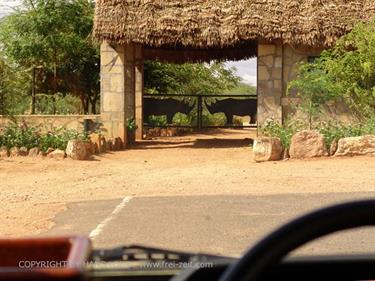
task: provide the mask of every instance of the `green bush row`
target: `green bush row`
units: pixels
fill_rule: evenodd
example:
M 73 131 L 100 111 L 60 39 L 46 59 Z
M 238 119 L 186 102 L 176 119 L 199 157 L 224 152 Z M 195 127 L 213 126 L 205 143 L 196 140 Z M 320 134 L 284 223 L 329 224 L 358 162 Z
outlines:
M 313 129 L 319 132 L 324 136 L 327 147 L 331 145 L 333 141 L 337 141 L 342 138 L 349 137 L 353 137 L 367 135 L 375 135 L 375 118 L 371 118 L 360 123 L 352 124 L 346 124 L 334 121 L 322 122 L 314 125 Z M 261 129 L 262 133 L 267 136 L 280 138 L 282 144 L 284 148 L 289 148 L 291 143 L 291 139 L 294 134 L 301 130 L 308 129 L 309 126 L 310 125 L 300 120 L 287 120 L 282 124 L 273 120 L 269 120 Z
M 24 122 L 20 123 L 22 124 L 11 123 L 4 128 L 5 129 L 0 129 L 0 147 L 4 146 L 8 148 L 17 147 L 25 147 L 28 149 L 35 147 L 37 147 L 43 151 L 47 151 L 49 148 L 66 150 L 65 149 L 69 140 L 78 139 L 86 141 L 88 140 L 88 136 L 86 133 L 82 133 L 75 130 L 63 128 L 55 128 L 52 130 L 47 132 L 43 132 L 40 128 L 28 125 Z
M 224 113 L 220 113 L 210 114 L 205 110 L 203 110 L 202 115 L 202 122 L 204 126 L 226 126 L 226 118 Z M 180 113 L 176 113 L 173 119 L 173 124 L 183 126 L 191 126 L 193 127 L 197 125 L 197 116 L 196 112 L 195 112 L 188 115 Z M 168 124 L 166 116 L 157 116 L 151 115 L 147 120 L 149 124 L 156 127 L 161 126 L 167 126 Z M 241 126 L 243 125 L 242 119 L 238 117 L 234 116 L 233 121 L 234 125 Z

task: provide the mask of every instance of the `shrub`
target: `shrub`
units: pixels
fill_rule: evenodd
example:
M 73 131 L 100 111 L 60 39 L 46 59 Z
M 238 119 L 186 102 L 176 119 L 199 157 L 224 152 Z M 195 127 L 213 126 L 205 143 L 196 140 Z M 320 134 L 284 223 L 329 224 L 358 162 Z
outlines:
M 316 130 L 323 134 L 325 139 L 326 144 L 329 148 L 333 141 L 337 141 L 342 138 L 349 137 L 353 137 L 366 135 L 371 134 L 375 134 L 375 118 L 370 118 L 361 123 L 353 124 L 344 124 L 337 122 L 322 122 L 317 126 Z
M 21 147 L 23 146 L 29 149 L 33 147 L 38 146 L 38 130 L 34 127 L 29 127 L 24 121 L 19 125 L 13 123 L 9 124 L 3 131 L 0 135 L 0 146 L 5 146 L 9 148 L 14 147 Z
M 305 124 L 299 120 L 293 120 L 287 119 L 289 120 L 285 120 L 283 124 L 274 120 L 269 120 L 261 129 L 262 133 L 267 136 L 272 137 L 278 137 L 280 140 L 284 148 L 289 148 L 291 143 L 291 139 L 294 134 L 301 130 L 306 128 Z
M 88 141 L 88 135 L 85 133 L 81 133 L 75 130 L 63 128 L 56 128 L 51 131 L 43 132 L 37 127 L 30 126 L 23 122 L 21 124 L 11 123 L 4 128 L 4 129 L 0 131 L 0 146 L 6 146 L 7 148 L 16 147 L 21 147 L 23 146 L 29 149 L 35 147 L 39 147 L 43 151 L 47 151 L 48 148 L 60 149 L 64 150 L 66 147 L 69 140 L 75 139 L 79 139 L 84 141 Z

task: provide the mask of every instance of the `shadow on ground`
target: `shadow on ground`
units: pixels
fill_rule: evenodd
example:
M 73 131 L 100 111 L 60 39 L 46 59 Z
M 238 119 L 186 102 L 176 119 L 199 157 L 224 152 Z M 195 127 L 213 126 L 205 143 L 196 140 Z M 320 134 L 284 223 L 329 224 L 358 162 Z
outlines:
M 211 148 L 232 148 L 247 147 L 253 145 L 253 139 L 248 138 L 242 139 L 224 139 L 197 139 L 193 141 L 183 141 L 185 140 L 177 141 L 165 141 L 155 140 L 139 142 L 131 148 L 136 149 L 160 149 L 181 148 L 206 148 L 204 149 Z
M 233 148 L 248 147 L 253 144 L 253 139 L 256 134 L 256 130 L 252 129 L 251 130 L 219 129 L 208 129 L 210 130 L 200 131 L 181 136 L 171 137 L 161 137 L 150 140 L 145 140 L 137 142 L 132 148 L 141 150 L 146 149 L 159 149 L 182 148 L 201 148 L 205 149 L 210 148 Z

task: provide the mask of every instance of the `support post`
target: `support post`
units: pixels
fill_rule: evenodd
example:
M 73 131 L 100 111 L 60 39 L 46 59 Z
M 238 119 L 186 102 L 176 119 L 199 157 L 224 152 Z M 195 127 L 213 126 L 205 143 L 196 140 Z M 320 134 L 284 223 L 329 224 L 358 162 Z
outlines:
M 258 110 L 257 115 L 258 125 L 262 126 L 268 119 L 273 119 L 276 121 L 282 122 L 282 109 L 281 100 L 283 93 L 282 79 L 283 73 L 283 45 L 263 44 L 259 44 L 258 47 L 257 69 L 258 83 L 257 87 L 258 91 Z
M 143 53 L 143 49 L 142 45 L 135 45 L 135 122 L 137 129 L 136 128 L 135 139 L 138 140 L 142 140 L 144 132 L 143 129 L 143 106 L 144 84 L 144 66 Z
M 102 131 L 106 137 L 112 138 L 116 137 L 120 137 L 126 146 L 129 142 L 127 128 L 127 123 L 130 117 L 134 116 L 134 99 L 135 95 L 134 90 L 134 49 L 133 45 L 118 46 L 120 45 L 113 46 L 106 42 L 101 43 L 101 109 Z

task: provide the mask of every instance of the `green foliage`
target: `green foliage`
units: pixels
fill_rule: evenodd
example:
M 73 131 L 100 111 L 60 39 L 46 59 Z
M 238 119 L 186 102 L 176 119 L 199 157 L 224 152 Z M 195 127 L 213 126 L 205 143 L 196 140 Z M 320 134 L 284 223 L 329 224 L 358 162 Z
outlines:
M 349 137 L 363 136 L 364 135 L 375 134 L 375 118 L 371 118 L 366 120 L 361 123 L 351 124 L 345 124 L 338 122 L 331 121 L 329 122 L 323 122 L 316 127 L 316 130 L 323 134 L 325 139 L 326 144 L 329 148 L 333 141 L 337 141 L 342 138 Z
M 186 94 L 190 95 L 203 94 L 219 94 L 225 91 L 236 87 L 240 81 L 240 78 L 235 75 L 235 68 L 226 69 L 223 63 L 201 64 L 193 64 L 189 63 L 183 64 L 172 64 L 149 61 L 145 63 L 145 92 L 149 94 Z
M 3 54 L 0 53 L 0 115 L 8 115 L 23 114 L 29 107 L 29 101 L 26 94 L 28 90 L 27 84 L 28 76 L 22 69 L 5 58 Z
M 41 133 L 39 136 L 39 143 L 38 147 L 43 151 L 47 151 L 48 148 L 51 148 L 65 150 L 68 142 L 71 140 L 80 139 L 78 140 L 88 141 L 88 137 L 86 133 L 81 133 L 75 130 L 63 128 L 57 128 L 53 130 L 46 133 Z
M 160 127 L 167 126 L 167 117 L 165 116 L 156 116 L 152 115 L 148 117 L 148 123 L 152 126 L 156 127 Z
M 236 86 L 230 89 L 224 91 L 224 93 L 229 95 L 233 94 L 250 95 L 255 95 L 257 94 L 257 90 L 256 87 L 242 82 L 238 82 Z
M 262 133 L 266 136 L 272 137 L 276 137 L 280 139 L 282 144 L 284 148 L 289 148 L 291 143 L 291 139 L 294 134 L 301 130 L 306 128 L 305 123 L 300 121 L 301 120 L 294 120 L 290 119 L 283 122 L 285 123 L 282 124 L 273 120 L 269 120 L 261 129 Z
M 292 89 L 297 90 L 296 97 L 300 98 L 297 106 L 302 112 L 306 114 L 310 130 L 312 127 L 313 119 L 319 116 L 322 112 L 323 106 L 329 101 L 333 100 L 335 96 L 334 91 L 332 91 L 332 83 L 325 73 L 324 69 L 320 68 L 319 61 L 312 64 L 302 64 L 299 68 L 298 74 L 296 80 L 290 82 L 287 90 L 289 94 Z
M 128 119 L 127 122 L 127 129 L 129 132 L 133 132 L 139 127 L 136 124 L 136 122 L 134 118 L 130 118 L 132 119 Z
M 349 107 L 353 109 L 359 118 L 364 119 L 374 117 L 375 93 L 375 21 L 366 24 L 362 23 L 358 24 L 350 33 L 338 41 L 336 45 L 330 50 L 323 53 L 320 64 L 327 74 L 328 79 L 332 82 L 335 93 L 343 99 Z
M 58 94 L 53 97 L 50 95 L 42 94 L 38 94 L 35 107 L 36 107 L 35 114 L 54 114 L 54 112 L 57 114 L 77 114 L 77 110 L 81 108 L 81 102 L 78 97 L 70 95 L 63 96 L 62 94 Z
M 25 123 L 19 125 L 11 123 L 12 124 L 8 125 L 0 135 L 0 146 L 5 146 L 9 148 L 14 147 L 21 147 L 23 146 L 28 148 L 28 149 L 39 146 L 38 140 L 39 138 L 39 134 L 36 128 L 30 127 Z
M 86 141 L 89 139 L 86 133 L 81 133 L 75 130 L 68 129 L 64 128 L 56 128 L 52 130 L 47 132 L 43 132 L 40 128 L 31 126 L 24 122 L 20 123 L 22 124 L 11 123 L 4 128 L 4 129 L 0 131 L 0 146 L 6 146 L 7 148 L 18 147 L 26 147 L 29 149 L 35 147 L 39 147 L 43 151 L 47 151 L 48 148 L 60 149 L 65 150 L 66 147 L 69 140 L 78 139 Z
M 91 39 L 91 32 L 93 24 L 93 2 L 89 0 L 77 0 L 73 1 L 57 0 L 24 0 L 21 8 L 0 21 L 0 36 L 1 48 L 7 58 L 14 61 L 14 65 L 29 73 L 28 85 L 30 95 L 32 89 L 36 92 L 51 95 L 59 93 L 76 95 L 80 97 L 84 111 L 88 114 L 88 108 L 91 102 L 94 112 L 99 93 L 99 48 Z M 33 101 L 32 108 L 34 110 L 34 99 Z M 31 83 L 35 79 L 35 83 Z
M 290 84 L 288 89 L 295 88 L 298 92 L 297 96 L 301 97 L 301 104 L 299 107 L 309 115 L 310 121 L 312 116 L 319 115 L 319 110 L 323 106 L 330 100 L 336 100 L 344 102 L 355 113 L 359 120 L 365 120 L 374 116 L 375 94 L 375 20 L 368 23 L 360 23 L 348 34 L 340 39 L 332 49 L 323 52 L 321 56 L 312 64 L 303 64 L 299 71 L 297 79 Z

